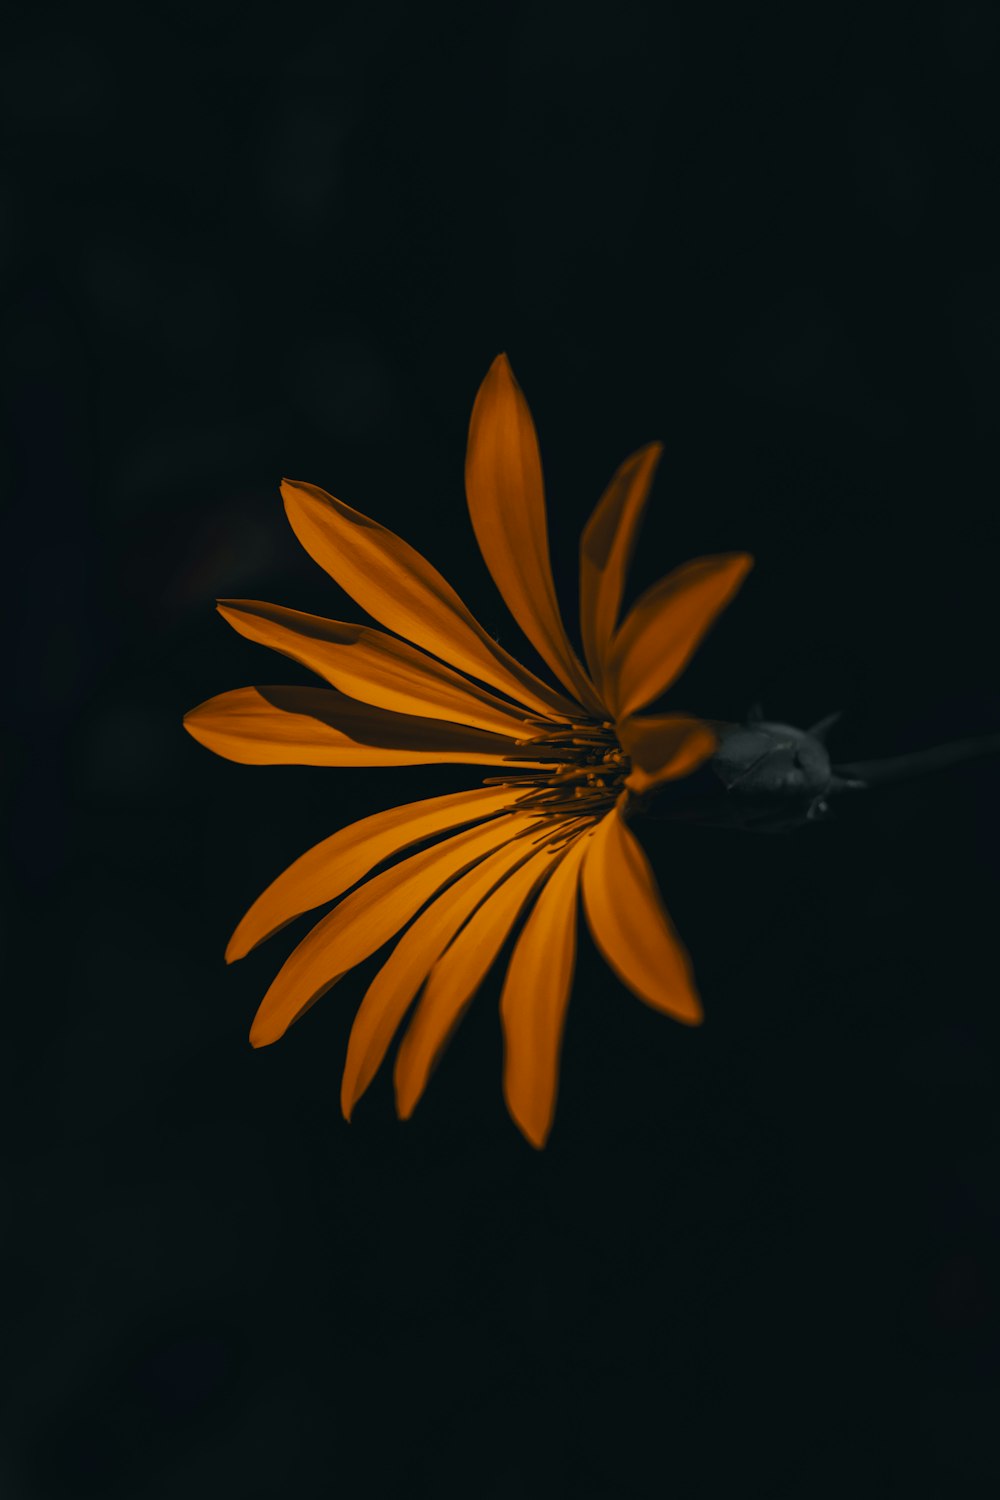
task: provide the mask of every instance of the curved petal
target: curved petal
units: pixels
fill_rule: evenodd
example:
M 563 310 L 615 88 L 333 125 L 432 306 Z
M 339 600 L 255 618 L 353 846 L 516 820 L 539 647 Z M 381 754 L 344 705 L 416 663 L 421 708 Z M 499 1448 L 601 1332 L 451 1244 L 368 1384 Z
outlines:
M 250 907 L 234 931 L 226 950 L 226 962 L 234 962 L 300 914 L 336 899 L 381 862 L 417 842 L 469 822 L 477 822 L 501 812 L 512 802 L 510 789 L 483 788 L 435 797 L 382 811 L 343 828 L 304 853 L 276 878 Z
M 588 844 L 582 879 L 584 908 L 593 940 L 614 973 L 636 995 L 652 1007 L 689 1024 L 699 1024 L 703 1017 L 689 959 L 666 911 L 647 858 L 616 809 L 604 817 Z
M 287 959 L 265 995 L 251 1027 L 250 1040 L 256 1048 L 278 1041 L 291 1024 L 341 977 L 371 955 L 405 925 L 427 901 L 451 879 L 513 837 L 521 825 L 502 815 L 485 826 L 472 828 L 416 854 L 367 881 L 323 917 Z
M 540 714 L 573 717 L 575 706 L 524 668 L 495 642 L 469 612 L 452 588 L 430 563 L 398 536 L 315 486 L 286 480 L 280 485 L 288 519 L 299 541 L 319 565 L 379 623 L 468 674 L 483 681 Z
M 391 711 L 461 723 L 521 739 L 533 732 L 513 707 L 415 647 L 388 634 L 359 624 L 337 622 L 259 601 L 221 600 L 216 604 L 220 614 L 244 637 L 289 656 L 324 678 L 332 686 L 353 699 Z
M 752 558 L 742 553 L 711 556 L 687 562 L 647 590 L 630 610 L 615 637 L 604 673 L 609 703 L 616 717 L 623 720 L 660 696 L 677 679 L 719 613 L 732 600 L 752 566 Z
M 433 964 L 469 916 L 495 886 L 517 864 L 528 858 L 523 841 L 512 837 L 512 841 L 481 860 L 433 901 L 405 932 L 370 985 L 357 1014 L 349 1040 L 341 1091 L 342 1112 L 349 1121 L 356 1103 L 368 1087 L 408 1009 Z M 513 817 L 506 822 L 515 833 L 531 825 L 532 819 Z
M 491 967 L 524 906 L 566 852 L 542 848 L 516 869 L 480 906 L 431 969 L 427 982 L 397 1053 L 394 1074 L 397 1112 L 402 1120 L 411 1117 L 430 1076 L 467 1007 Z
M 592 712 L 603 718 L 603 708 L 567 637 L 558 606 L 550 562 L 542 471 L 536 434 L 530 411 L 504 354 L 495 359 L 478 392 L 471 417 L 465 471 L 466 489 L 471 519 L 483 558 L 511 613 L 545 661 L 575 697 Z
M 505 1041 L 503 1084 L 505 1101 L 512 1118 L 536 1149 L 545 1146 L 554 1115 L 562 1037 L 575 964 L 577 940 L 577 906 L 580 869 L 590 838 L 584 833 L 571 847 L 542 890 L 513 949 L 499 1005 Z
M 631 760 L 631 771 L 624 784 L 639 795 L 664 781 L 678 779 L 691 773 L 713 753 L 718 744 L 718 736 L 705 722 L 688 715 L 675 714 L 661 716 L 626 719 L 616 727 L 620 745 Z
M 520 766 L 523 751 L 513 740 L 470 727 L 391 712 L 359 703 L 332 689 L 275 687 L 235 689 L 212 698 L 184 715 L 184 726 L 197 741 L 225 758 L 245 764 L 294 764 L 336 766 L 375 766 L 438 763 L 505 764 L 514 758 Z
M 652 443 L 633 454 L 619 467 L 583 531 L 580 547 L 580 627 L 585 656 L 593 680 L 599 691 L 603 690 L 605 664 L 617 625 L 625 579 L 652 482 L 662 451 L 661 443 Z

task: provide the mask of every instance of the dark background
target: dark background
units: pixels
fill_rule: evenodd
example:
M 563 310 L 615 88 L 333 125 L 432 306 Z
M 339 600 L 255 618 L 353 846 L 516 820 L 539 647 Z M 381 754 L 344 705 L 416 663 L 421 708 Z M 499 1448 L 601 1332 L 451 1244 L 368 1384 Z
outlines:
M 216 595 L 259 597 L 346 619 L 360 614 L 296 545 L 276 495 L 282 473 L 321 484 L 424 550 L 514 654 L 533 661 L 478 560 L 461 486 L 466 424 L 477 385 L 497 350 L 507 349 L 541 431 L 557 582 L 571 618 L 578 532 L 616 463 L 654 436 L 666 445 L 632 591 L 691 555 L 745 547 L 758 566 L 670 702 L 735 719 L 759 696 L 770 716 L 805 725 L 840 707 L 835 757 L 886 755 L 1000 727 L 994 652 L 1000 283 L 996 221 L 998 12 L 988 4 L 927 7 L 411 6 L 381 2 L 302 10 L 231 4 L 28 11 L 7 34 L 0 89 L 7 416 L 5 589 L 14 605 L 4 757 L 10 794 L 4 1119 L 6 1255 L 0 1492 L 13 1500 L 321 1497 L 994 1496 L 1000 1475 L 1000 1129 L 996 992 L 997 767 L 985 762 L 874 796 L 838 821 L 782 839 L 649 827 L 643 836 L 699 974 L 708 1023 L 692 1033 L 628 997 L 582 939 L 556 1127 L 544 1154 L 527 1147 L 502 1108 L 496 979 L 485 987 L 410 1124 L 395 1122 L 386 1068 L 347 1127 L 337 1105 L 346 1034 L 375 962 L 344 982 L 277 1046 L 255 1054 L 245 1039 L 257 1002 L 303 924 L 227 971 L 221 950 L 244 907 L 288 861 L 353 817 L 479 779 L 475 768 L 372 772 L 238 767 L 210 756 L 180 730 L 182 711 L 227 687 L 302 679 L 294 666 L 238 639 L 212 611 Z

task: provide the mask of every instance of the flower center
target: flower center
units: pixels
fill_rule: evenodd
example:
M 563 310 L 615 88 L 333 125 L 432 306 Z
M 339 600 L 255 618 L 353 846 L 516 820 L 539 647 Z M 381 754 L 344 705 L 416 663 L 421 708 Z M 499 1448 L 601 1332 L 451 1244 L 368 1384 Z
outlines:
M 483 779 L 486 785 L 511 786 L 514 806 L 523 811 L 560 822 L 557 838 L 583 831 L 582 827 L 604 815 L 615 802 L 630 771 L 630 763 L 615 735 L 613 722 L 589 720 L 553 726 L 550 720 L 535 719 L 528 721 L 541 727 L 543 733 L 516 742 L 531 759 L 552 762 L 543 769 L 535 767 L 518 770 L 514 758 L 508 774 Z

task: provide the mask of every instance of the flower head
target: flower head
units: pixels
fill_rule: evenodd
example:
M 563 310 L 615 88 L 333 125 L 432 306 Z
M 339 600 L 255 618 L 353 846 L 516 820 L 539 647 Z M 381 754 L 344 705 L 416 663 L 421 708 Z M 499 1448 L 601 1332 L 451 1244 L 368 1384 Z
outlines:
M 679 676 L 711 623 L 734 596 L 752 563 L 745 553 L 716 555 L 685 563 L 646 591 L 620 621 L 625 576 L 661 449 L 650 444 L 621 464 L 583 531 L 580 552 L 580 660 L 561 619 L 550 566 L 542 471 L 532 415 L 504 355 L 495 360 L 476 397 L 465 466 L 469 512 L 482 555 L 511 612 L 561 686 L 556 688 L 519 664 L 482 628 L 442 576 L 402 539 L 313 485 L 285 481 L 281 489 L 289 521 L 305 549 L 385 630 L 329 620 L 256 601 L 220 600 L 219 611 L 240 634 L 298 660 L 327 682 L 323 688 L 244 688 L 212 698 L 185 716 L 185 726 L 200 743 L 235 762 L 347 766 L 462 762 L 490 767 L 482 786 L 393 808 L 341 829 L 301 856 L 255 900 L 229 941 L 230 962 L 303 913 L 338 900 L 291 953 L 262 1000 L 249 1036 L 254 1046 L 270 1045 L 343 975 L 397 937 L 362 1001 L 348 1043 L 341 1108 L 348 1119 L 408 1016 L 394 1065 L 397 1111 L 409 1118 L 462 1014 L 513 930 L 517 933 L 499 1002 L 505 1042 L 504 1091 L 510 1114 L 533 1145 L 543 1146 L 553 1122 L 562 1034 L 575 961 L 579 896 L 594 942 L 613 972 L 641 1001 L 691 1025 L 703 1017 L 689 960 L 665 910 L 651 867 L 623 815 L 628 797 L 690 773 L 714 751 L 717 737 L 705 722 L 684 713 L 641 715 Z

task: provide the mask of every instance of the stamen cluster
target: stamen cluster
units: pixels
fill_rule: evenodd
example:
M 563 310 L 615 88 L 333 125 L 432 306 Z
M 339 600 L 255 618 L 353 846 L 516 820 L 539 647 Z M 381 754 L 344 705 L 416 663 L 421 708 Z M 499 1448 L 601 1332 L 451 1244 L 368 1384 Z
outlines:
M 550 720 L 528 720 L 540 726 L 544 732 L 515 742 L 536 760 L 551 760 L 551 767 L 516 770 L 514 764 L 507 775 L 485 778 L 485 785 L 511 786 L 514 806 L 542 819 L 558 821 L 555 843 L 579 833 L 610 810 L 621 791 L 631 763 L 618 742 L 612 721 L 583 720 L 553 727 Z

